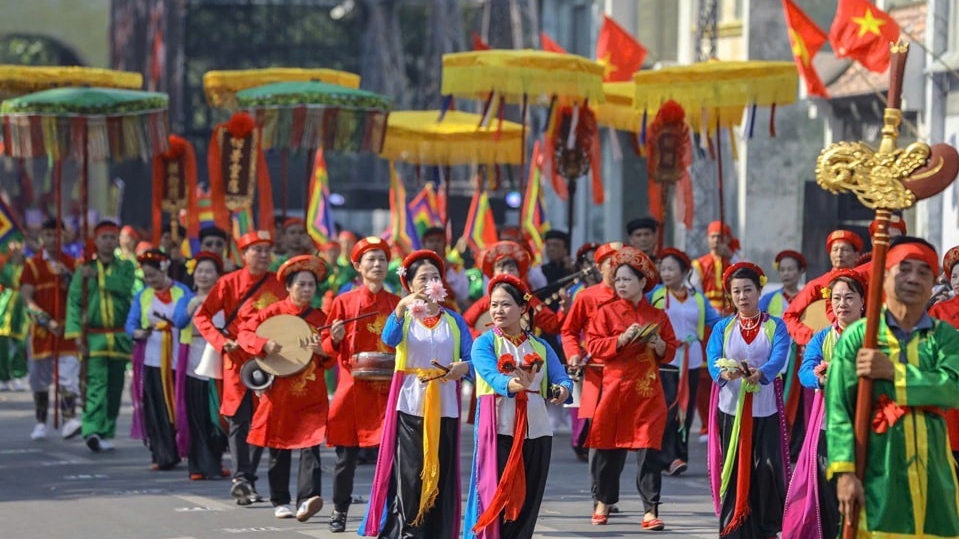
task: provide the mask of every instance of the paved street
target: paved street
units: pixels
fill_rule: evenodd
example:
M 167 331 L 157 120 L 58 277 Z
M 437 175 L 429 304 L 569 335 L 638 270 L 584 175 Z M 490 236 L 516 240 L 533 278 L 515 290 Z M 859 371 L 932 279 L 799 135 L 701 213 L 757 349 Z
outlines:
M 170 472 L 149 472 L 149 453 L 138 441 L 129 440 L 130 408 L 127 402 L 122 411 L 116 452 L 92 454 L 80 440 L 62 441 L 57 435 L 36 443 L 28 438 L 34 422 L 30 392 L 0 393 L 0 509 L 0 537 L 7 539 L 220 539 L 233 536 L 290 538 L 305 537 L 354 537 L 365 505 L 353 506 L 346 534 L 330 534 L 327 529 L 328 507 L 308 523 L 276 519 L 268 502 L 241 508 L 228 497 L 229 481 L 188 481 L 184 464 Z M 585 537 L 623 537 L 641 533 L 642 507 L 633 483 L 635 461 L 630 459 L 623 477 L 620 506 L 623 512 L 611 518 L 608 526 L 591 526 L 586 464 L 576 460 L 569 448 L 569 436 L 561 434 L 555 437 L 549 481 L 537 531 L 536 538 Z M 705 475 L 704 446 L 696 444 L 690 470 L 682 478 L 664 478 L 664 503 L 659 514 L 667 524 L 666 536 L 709 538 L 718 536 Z M 367 497 L 374 467 L 367 465 L 358 469 L 356 494 Z M 331 499 L 329 476 L 334 458 L 331 451 L 324 451 L 324 499 Z M 462 467 L 465 473 L 471 460 L 469 432 L 464 432 Z M 259 492 L 267 497 L 265 460 L 260 469 Z

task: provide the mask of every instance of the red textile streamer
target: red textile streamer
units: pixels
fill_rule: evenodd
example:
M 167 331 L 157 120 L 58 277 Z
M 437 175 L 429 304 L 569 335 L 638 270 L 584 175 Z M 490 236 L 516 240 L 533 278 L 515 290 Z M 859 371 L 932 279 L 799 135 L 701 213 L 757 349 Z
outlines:
M 516 407 L 513 437 L 513 442 L 507 462 L 493 498 L 478 519 L 473 528 L 474 533 L 478 533 L 494 522 L 501 512 L 503 512 L 503 520 L 507 522 L 517 520 L 526 496 L 526 487 L 525 468 L 522 449 L 526 438 L 527 422 L 527 411 L 528 395 L 526 391 L 521 391 L 515 395 L 515 403 Z
M 738 472 L 736 480 L 736 499 L 733 514 L 730 521 L 720 534 L 720 536 L 729 535 L 744 523 L 751 511 L 748 498 L 752 465 L 752 441 L 753 425 L 752 406 L 753 394 L 745 391 L 743 406 L 741 410 L 742 414 L 739 437 L 739 445 L 736 456 Z

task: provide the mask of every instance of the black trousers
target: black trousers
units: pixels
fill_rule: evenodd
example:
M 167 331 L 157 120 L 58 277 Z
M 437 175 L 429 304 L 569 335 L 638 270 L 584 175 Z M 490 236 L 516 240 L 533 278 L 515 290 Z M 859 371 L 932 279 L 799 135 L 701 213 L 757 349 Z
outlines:
M 355 473 L 360 447 L 342 447 L 338 446 L 335 448 L 336 460 L 333 476 L 333 497 L 334 509 L 339 512 L 348 512 L 349 508 L 351 504 Z
M 398 411 L 396 449 L 396 456 L 392 472 L 389 495 L 390 505 L 385 524 L 377 537 L 384 539 L 453 539 L 454 515 L 457 504 L 461 503 L 461 495 L 457 488 L 456 466 L 458 457 L 457 446 L 459 427 L 458 418 L 441 418 L 438 453 L 439 465 L 438 494 L 433 507 L 427 511 L 420 525 L 413 525 L 419 512 L 422 484 L 421 474 L 423 466 L 423 418 Z
M 186 381 L 186 401 L 190 435 L 190 450 L 188 458 L 189 474 L 201 474 L 209 479 L 220 478 L 222 468 L 222 454 L 226 445 L 226 441 L 222 433 L 212 421 L 210 406 L 210 382 L 187 376 Z
M 781 531 L 786 489 L 781 445 L 780 420 L 778 414 L 767 417 L 753 417 L 752 466 L 749 485 L 748 504 L 750 511 L 743 524 L 722 537 L 736 539 L 769 539 Z M 724 530 L 733 517 L 737 493 L 737 478 L 740 472 L 737 459 L 733 464 L 731 479 L 721 503 L 720 524 L 720 531 Z M 723 450 L 728 446 L 736 416 L 719 412 L 719 426 Z
M 161 470 L 168 470 L 180 462 L 175 439 L 175 429 L 166 406 L 162 382 L 161 371 L 159 367 L 144 366 L 143 377 L 143 402 L 144 424 L 152 459 L 152 463 L 157 465 Z
M 229 427 L 228 438 L 229 449 L 234 462 L 235 468 L 233 478 L 245 480 L 253 484 L 257 480 L 256 473 L 264 448 L 249 444 L 247 440 L 253 414 L 253 392 L 248 389 L 234 415 L 227 417 Z
M 291 495 L 289 485 L 293 449 L 285 449 L 269 448 L 269 460 L 268 479 L 270 490 L 270 500 L 273 506 L 288 505 L 291 501 Z M 303 502 L 315 496 L 321 496 L 321 478 L 320 445 L 300 449 L 300 460 L 297 479 L 297 496 L 296 503 L 297 507 Z
M 552 436 L 545 436 L 533 439 L 526 439 L 523 444 L 523 453 L 526 483 L 526 498 L 521 509 L 517 520 L 503 523 L 502 514 L 499 518 L 501 539 L 532 539 L 547 480 L 551 455 Z M 501 477 L 506 465 L 513 442 L 513 436 L 497 435 L 497 456 L 498 476 Z
M 592 492 L 594 500 L 608 505 L 618 503 L 620 488 L 620 479 L 629 451 L 624 449 L 591 449 L 589 462 L 592 479 Z M 660 451 L 652 449 L 640 449 L 635 451 L 637 459 L 636 487 L 643 501 L 644 511 L 658 516 L 658 506 L 660 502 L 662 481 L 663 459 Z
M 818 496 L 820 511 L 820 521 L 823 539 L 835 539 L 841 535 L 841 516 L 839 512 L 837 495 L 835 483 L 826 479 L 828 466 L 826 431 L 821 429 L 819 436 L 817 451 L 818 479 Z
M 688 390 L 688 396 L 686 404 L 686 416 L 683 423 L 679 423 L 680 402 L 673 406 L 677 398 L 679 387 L 679 370 L 674 368 L 660 368 L 660 378 L 663 387 L 668 408 L 667 415 L 667 423 L 662 444 L 662 461 L 664 465 L 668 465 L 677 459 L 687 462 L 689 461 L 688 448 L 689 435 L 695 412 L 696 393 L 699 385 L 699 368 L 688 370 L 686 374 L 686 382 Z

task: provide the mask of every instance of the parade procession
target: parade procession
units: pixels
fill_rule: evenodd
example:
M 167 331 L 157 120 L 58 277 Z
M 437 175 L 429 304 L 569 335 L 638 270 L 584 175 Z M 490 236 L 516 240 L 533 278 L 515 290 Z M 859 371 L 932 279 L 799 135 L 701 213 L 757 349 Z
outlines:
M 182 539 L 235 535 L 334 537 L 342 533 L 387 539 L 518 539 L 666 534 L 737 539 L 959 539 L 959 153 L 954 88 L 959 77 L 957 1 L 847 0 L 483 0 L 326 0 L 238 2 L 102 0 L 102 53 L 42 36 L 84 34 L 81 16 L 0 6 L 15 24 L 0 22 L 0 477 L 0 537 Z M 636 488 L 620 486 L 628 469 Z

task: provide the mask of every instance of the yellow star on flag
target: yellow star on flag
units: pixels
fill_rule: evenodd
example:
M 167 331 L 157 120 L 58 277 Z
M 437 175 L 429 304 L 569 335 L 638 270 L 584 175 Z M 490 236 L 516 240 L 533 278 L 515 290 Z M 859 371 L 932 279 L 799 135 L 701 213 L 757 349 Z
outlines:
M 612 73 L 613 73 L 619 70 L 617 65 L 611 63 L 611 53 L 607 53 L 602 59 L 598 59 L 598 63 L 604 66 L 604 70 L 603 79 L 607 81 Z
M 852 17 L 851 20 L 859 26 L 858 38 L 862 38 L 866 33 L 871 33 L 877 35 L 881 35 L 880 26 L 884 25 L 887 21 L 875 18 L 872 13 L 868 7 L 862 17 Z
M 795 57 L 805 66 L 809 66 L 810 60 L 808 50 L 806 45 L 802 38 L 798 33 L 794 32 L 792 28 L 789 28 L 789 35 L 792 45 L 792 51 Z

